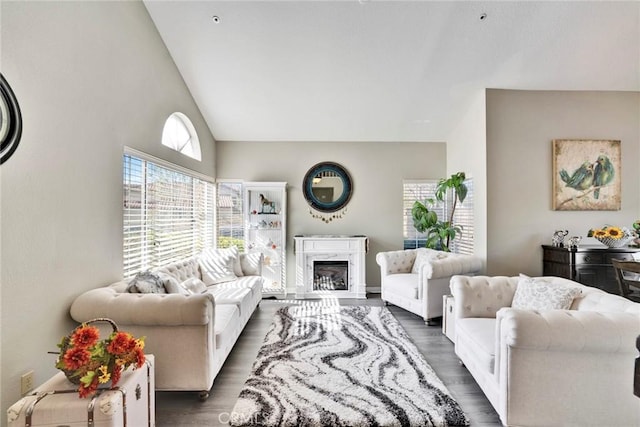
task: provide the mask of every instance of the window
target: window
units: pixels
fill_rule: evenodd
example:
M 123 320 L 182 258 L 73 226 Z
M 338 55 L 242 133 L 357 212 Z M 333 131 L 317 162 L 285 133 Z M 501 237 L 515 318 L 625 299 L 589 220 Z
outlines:
M 187 156 L 196 160 L 201 161 L 201 151 L 198 137 L 195 129 L 192 123 L 185 114 L 178 112 L 174 112 L 167 119 L 164 126 L 162 136 L 162 145 L 166 146 Z
M 413 225 L 411 210 L 414 202 L 418 200 L 424 202 L 425 199 L 431 198 L 435 200 L 435 192 L 438 180 L 403 180 L 403 227 L 404 249 L 412 249 L 425 246 L 426 240 L 424 233 L 419 233 Z M 474 219 L 473 212 L 473 180 L 468 178 L 465 182 L 468 188 L 467 196 L 462 204 L 458 203 L 455 210 L 454 223 L 462 227 L 462 233 L 457 236 L 450 246 L 451 252 L 473 254 Z M 448 218 L 453 200 L 451 191 L 449 197 L 443 201 L 438 203 L 432 208 L 437 214 L 439 219 Z
M 123 243 L 124 277 L 129 278 L 137 273 L 198 254 L 206 247 L 213 247 L 214 235 L 214 195 L 215 187 L 211 179 L 144 154 L 127 149 L 123 159 Z
M 226 248 L 235 245 L 242 253 L 244 249 L 243 203 L 243 187 L 242 182 L 234 181 L 219 181 L 217 184 L 217 204 L 216 206 L 217 248 Z

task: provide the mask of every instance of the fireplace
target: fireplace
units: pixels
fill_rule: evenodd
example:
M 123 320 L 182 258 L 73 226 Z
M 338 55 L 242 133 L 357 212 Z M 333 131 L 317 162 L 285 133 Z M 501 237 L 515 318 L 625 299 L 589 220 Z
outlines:
M 365 267 L 365 259 L 368 243 L 366 236 L 321 235 L 294 236 L 296 260 L 296 298 L 321 298 L 325 297 L 348 298 L 366 298 Z
M 348 290 L 348 265 L 349 265 L 348 261 L 329 261 L 315 260 L 313 263 L 313 291 L 333 291 Z

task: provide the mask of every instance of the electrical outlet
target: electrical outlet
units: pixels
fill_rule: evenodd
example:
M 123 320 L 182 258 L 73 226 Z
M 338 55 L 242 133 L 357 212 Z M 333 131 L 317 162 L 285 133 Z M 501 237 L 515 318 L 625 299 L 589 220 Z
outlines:
M 34 371 L 32 370 L 27 372 L 21 376 L 21 395 L 25 395 L 34 389 Z

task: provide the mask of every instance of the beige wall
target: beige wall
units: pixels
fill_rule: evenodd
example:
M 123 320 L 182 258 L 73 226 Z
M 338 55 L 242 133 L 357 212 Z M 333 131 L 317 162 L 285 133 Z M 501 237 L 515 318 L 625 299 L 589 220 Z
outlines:
M 587 92 L 488 90 L 487 95 L 487 219 L 487 273 L 512 275 L 522 273 L 537 275 L 542 274 L 542 251 L 540 245 L 549 243 L 554 229 L 568 229 L 571 235 L 585 236 L 589 228 L 612 224 L 629 227 L 640 215 L 640 96 L 639 92 Z M 621 139 L 622 157 L 622 206 L 620 211 L 552 211 L 552 139 Z
M 24 124 L 22 141 L 13 157 L 0 168 L 1 188 L 1 365 L 2 415 L 12 402 L 20 398 L 20 375 L 34 368 L 36 383 L 41 383 L 55 373 L 55 356 L 47 354 L 73 326 L 68 314 L 71 301 L 81 292 L 120 279 L 122 272 L 122 156 L 125 145 L 215 177 L 214 146 L 211 135 L 142 4 L 138 2 L 1 2 L 1 48 L 2 72 L 11 84 L 21 106 Z M 200 136 L 203 162 L 189 161 L 159 144 L 164 119 L 173 111 L 181 111 L 191 117 Z M 1 416 L 3 426 L 7 417 Z
M 287 288 L 295 289 L 293 236 L 297 234 L 364 234 L 370 238 L 370 248 L 366 260 L 366 281 L 369 289 L 380 287 L 380 272 L 375 260 L 375 254 L 380 251 L 394 250 L 403 248 L 402 221 L 402 179 L 438 179 L 445 176 L 446 166 L 445 143 L 377 143 L 373 142 L 353 143 L 320 142 L 270 143 L 219 142 L 217 144 L 217 179 L 241 179 L 247 181 L 284 181 L 288 183 L 287 255 Z M 333 161 L 339 163 L 348 170 L 353 180 L 354 192 L 346 214 L 343 218 L 328 223 L 312 218 L 302 192 L 302 181 L 308 169 L 320 161 Z
M 460 171 L 464 171 L 467 177 L 472 179 L 473 183 L 474 199 L 474 253 L 482 259 L 486 261 L 487 253 L 487 236 L 486 231 L 487 211 L 486 196 L 487 192 L 486 169 L 486 101 L 485 90 L 480 90 L 470 100 L 465 114 L 453 120 L 455 124 L 452 131 L 447 140 L 447 177 Z

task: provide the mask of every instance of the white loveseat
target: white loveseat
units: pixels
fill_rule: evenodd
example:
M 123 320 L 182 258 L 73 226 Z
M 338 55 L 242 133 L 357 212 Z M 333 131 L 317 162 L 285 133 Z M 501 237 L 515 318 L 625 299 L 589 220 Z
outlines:
M 549 286 L 577 287 L 582 291 L 581 295 L 569 301 L 570 310 L 536 310 L 516 309 L 511 307 L 515 292 L 521 282 L 521 277 L 454 276 L 451 281 L 451 291 L 454 298 L 455 340 L 455 352 L 480 386 L 499 415 L 503 424 L 509 426 L 605 426 L 628 427 L 640 425 L 640 399 L 633 394 L 634 359 L 639 355 L 634 343 L 640 332 L 640 304 L 569 280 L 555 277 L 533 278 L 547 282 Z
M 128 293 L 129 282 L 121 281 L 108 286 L 90 290 L 78 296 L 71 305 L 70 314 L 75 321 L 84 322 L 94 318 L 106 317 L 115 321 L 120 329 L 131 333 L 135 336 L 145 336 L 145 353 L 154 354 L 156 363 L 155 372 L 157 390 L 171 391 L 180 390 L 199 391 L 201 399 L 206 399 L 217 375 L 243 329 L 262 298 L 261 254 L 239 254 L 233 265 L 233 274 L 229 273 L 221 282 L 207 286 L 203 291 L 174 293 Z M 208 278 L 203 258 L 212 261 L 210 255 L 220 253 L 214 250 L 207 254 L 174 263 L 152 271 L 157 274 L 171 275 L 179 283 L 199 282 Z
M 449 284 L 452 276 L 461 274 L 472 275 L 478 273 L 482 266 L 481 260 L 475 256 L 446 252 L 425 248 L 381 252 L 376 255 L 376 259 L 381 271 L 381 298 L 384 302 L 393 304 L 420 316 L 429 324 L 433 323 L 431 319 L 443 316 L 443 296 L 449 294 Z

